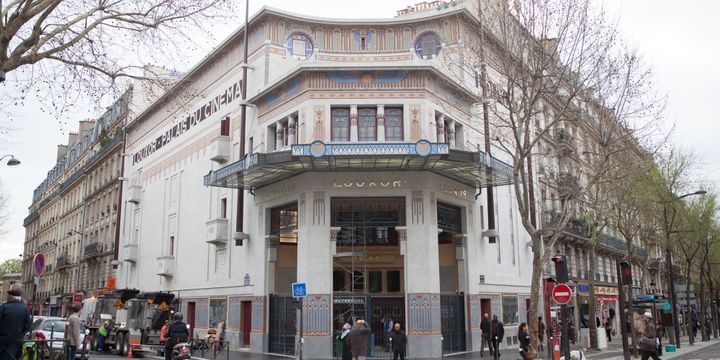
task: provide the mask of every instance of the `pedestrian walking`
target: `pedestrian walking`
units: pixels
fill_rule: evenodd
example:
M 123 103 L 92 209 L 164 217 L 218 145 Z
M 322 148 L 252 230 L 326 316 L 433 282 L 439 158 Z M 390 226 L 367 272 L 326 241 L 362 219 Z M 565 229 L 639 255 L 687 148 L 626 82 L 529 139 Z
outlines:
M 367 356 L 368 348 L 368 342 L 370 330 L 367 324 L 364 320 L 360 319 L 361 320 L 357 320 L 356 324 L 353 328 L 348 335 L 350 339 L 350 346 L 353 358 L 353 359 L 358 360 L 365 360 Z
M 542 316 L 538 316 L 538 333 L 539 345 L 539 349 L 541 352 L 544 351 L 544 339 L 546 328 L 545 324 L 544 324 Z
M 609 342 L 611 342 L 612 338 L 612 324 L 610 319 L 609 318 L 606 322 L 604 327 L 605 329 L 607 340 Z
M 64 336 L 67 341 L 67 349 L 66 353 L 67 357 L 67 360 L 75 360 L 77 349 L 81 346 L 80 327 L 80 323 L 79 314 L 82 309 L 82 303 L 76 303 L 71 308 L 72 314 L 68 316 Z
M 573 345 L 575 344 L 577 340 L 576 331 L 574 323 L 571 318 L 568 323 L 568 338 L 571 344 Z
M 391 333 L 390 337 L 393 354 L 393 360 L 405 360 L 406 349 L 407 343 L 407 337 L 405 333 L 401 329 L 400 323 L 395 323 L 393 330 Z
M 487 313 L 485 313 L 481 322 L 481 352 L 480 354 L 482 358 L 484 351 L 485 344 L 487 344 L 490 355 L 493 355 L 493 350 L 491 338 L 491 322 Z
M 639 343 L 639 347 L 641 354 L 641 360 L 647 360 L 651 357 L 655 360 L 659 360 L 657 353 L 657 342 L 655 325 L 650 312 L 644 312 L 643 319 L 645 323 L 645 328 L 640 339 Z
M 492 354 L 496 359 L 500 357 L 499 344 L 501 343 L 504 336 L 504 330 L 503 323 L 498 320 L 497 315 L 493 315 L 493 318 L 491 324 L 491 342 L 493 346 L 493 350 Z
M 21 347 L 23 336 L 31 329 L 32 319 L 30 313 L 26 305 L 22 301 L 23 289 L 21 284 L 12 284 L 7 294 L 7 300 L 4 304 L 0 305 L 0 360 L 15 360 Z
M 351 331 L 352 327 L 348 322 L 343 325 L 343 331 L 340 337 L 341 345 L 341 350 L 342 348 L 341 354 L 342 360 L 352 360 L 352 355 L 349 335 Z
M 521 323 L 519 327 L 518 333 L 519 347 L 519 352 L 521 359 L 526 360 L 527 358 L 527 352 L 529 348 L 530 342 L 530 338 L 527 331 L 527 323 Z

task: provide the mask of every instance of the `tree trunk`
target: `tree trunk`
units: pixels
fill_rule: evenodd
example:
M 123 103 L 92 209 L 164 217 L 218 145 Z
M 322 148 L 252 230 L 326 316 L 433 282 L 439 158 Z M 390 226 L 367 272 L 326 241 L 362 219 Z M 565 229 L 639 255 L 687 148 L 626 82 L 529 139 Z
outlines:
M 700 280 L 700 297 L 699 302 L 700 306 L 699 311 L 700 321 L 701 341 L 705 341 L 709 340 L 706 335 L 705 318 L 706 320 L 706 295 L 704 289 L 704 281 Z
M 531 235 L 533 246 L 533 267 L 531 283 L 531 292 L 528 325 L 530 340 L 530 345 L 527 354 L 528 359 L 536 359 L 538 355 L 537 351 L 539 343 L 538 332 L 537 310 L 542 296 L 542 280 L 544 257 L 544 252 L 542 243 L 543 239 L 538 235 Z M 550 326 L 550 319 L 546 319 L 546 326 Z M 547 349 L 550 353 L 553 349 Z
M 588 273 L 589 281 L 589 294 L 590 298 L 589 307 L 589 315 L 588 324 L 590 340 L 590 349 L 599 349 L 598 344 L 598 333 L 597 324 L 595 319 L 597 310 L 596 311 L 595 288 L 595 277 L 597 264 L 596 253 L 596 246 L 594 240 L 589 250 L 589 269 Z
M 685 319 L 685 325 L 686 329 L 689 339 L 689 345 L 695 344 L 694 343 L 693 329 L 694 325 L 691 320 L 693 319 L 690 303 L 690 288 L 691 284 L 690 280 L 691 270 L 691 264 L 692 263 L 688 262 L 686 276 L 686 292 L 685 296 L 686 296 L 687 315 Z
M 712 328 L 713 336 L 716 340 L 718 337 L 718 328 L 717 323 L 718 319 L 717 315 L 717 305 L 711 302 Z M 708 272 L 707 276 L 708 280 L 709 292 L 711 295 L 711 297 L 717 299 L 716 288 Z

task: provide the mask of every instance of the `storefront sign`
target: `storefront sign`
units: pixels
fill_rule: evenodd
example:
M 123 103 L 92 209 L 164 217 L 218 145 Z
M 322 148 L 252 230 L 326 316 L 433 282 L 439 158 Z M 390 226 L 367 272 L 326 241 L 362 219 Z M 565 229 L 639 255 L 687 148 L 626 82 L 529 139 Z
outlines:
M 335 188 L 343 188 L 347 189 L 354 188 L 358 189 L 367 188 L 401 188 L 406 181 L 399 179 L 392 179 L 388 178 L 382 179 L 367 179 L 360 178 L 353 180 L 347 180 L 343 181 L 333 180 L 332 187 Z
M 596 295 L 596 299 L 599 301 L 604 302 L 616 302 L 618 298 L 616 295 Z
M 585 284 L 579 283 L 577 289 L 578 295 L 583 296 L 589 296 L 589 284 Z
M 216 113 L 235 100 L 241 97 L 242 80 L 233 84 L 220 94 L 211 99 L 206 103 L 201 105 L 193 111 L 187 114 L 176 123 L 167 129 L 162 133 L 139 150 L 133 154 L 133 165 L 139 163 L 177 138 L 211 116 Z
M 636 294 L 635 296 L 635 300 L 638 301 L 653 301 L 655 300 L 655 296 L 652 294 Z
M 617 288 L 613 287 L 609 287 L 597 286 L 595 288 L 595 294 L 600 295 L 612 295 L 617 296 Z

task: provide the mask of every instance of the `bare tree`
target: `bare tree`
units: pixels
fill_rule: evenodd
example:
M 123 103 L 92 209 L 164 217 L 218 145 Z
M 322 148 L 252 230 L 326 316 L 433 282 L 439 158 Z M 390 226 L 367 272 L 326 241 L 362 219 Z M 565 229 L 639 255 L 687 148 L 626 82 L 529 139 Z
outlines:
M 631 139 L 640 122 L 653 125 L 658 118 L 646 116 L 656 112 L 658 103 L 638 100 L 652 93 L 648 72 L 640 64 L 633 50 L 621 45 L 615 24 L 608 22 L 602 10 L 594 7 L 591 0 L 517 0 L 508 5 L 506 1 L 479 1 L 480 27 L 467 26 L 467 31 L 473 32 L 466 39 L 481 39 L 477 42 L 467 42 L 462 45 L 462 56 L 454 56 L 452 69 L 462 76 L 475 78 L 480 85 L 483 110 L 483 131 L 486 153 L 492 150 L 491 142 L 510 156 L 514 171 L 514 193 L 523 226 L 531 238 L 533 252 L 530 307 L 528 316 L 531 339 L 530 358 L 537 356 L 537 312 L 541 297 L 541 279 L 544 267 L 551 255 L 549 251 L 561 237 L 578 204 L 601 198 L 602 188 L 610 180 L 598 172 L 612 166 L 610 154 L 596 154 L 597 166 L 586 169 L 583 164 L 568 165 L 556 164 L 563 174 L 558 185 L 563 188 L 543 200 L 553 203 L 554 213 L 549 227 L 544 228 L 537 211 L 536 184 L 533 168 L 534 158 L 549 155 L 538 148 L 544 139 L 552 139 L 559 144 L 573 138 L 565 127 L 586 126 L 601 117 L 618 122 L 618 132 L 610 136 L 600 134 L 601 141 L 612 142 L 606 151 L 611 152 L 620 150 L 616 140 L 623 137 L 624 147 L 642 145 Z M 581 196 L 583 189 L 595 190 L 595 195 Z M 601 217 L 595 227 L 599 235 L 604 221 Z M 488 202 L 492 200 L 493 188 L 487 190 Z M 555 164 L 555 150 L 549 154 Z
M 156 63 L 171 67 L 179 66 L 191 50 L 199 47 L 193 34 L 207 38 L 209 28 L 233 12 L 233 2 L 229 0 L 160 0 L 138 1 L 104 0 L 11 0 L 0 3 L 0 67 L 8 77 L 5 84 L 14 85 L 6 90 L 0 108 L 6 111 L 9 106 L 20 105 L 33 96 L 42 98 L 44 110 L 62 114 L 79 98 L 100 99 L 110 91 L 115 91 L 114 96 L 125 90 L 126 83 L 117 81 L 123 78 L 144 79 L 152 68 L 145 65 Z

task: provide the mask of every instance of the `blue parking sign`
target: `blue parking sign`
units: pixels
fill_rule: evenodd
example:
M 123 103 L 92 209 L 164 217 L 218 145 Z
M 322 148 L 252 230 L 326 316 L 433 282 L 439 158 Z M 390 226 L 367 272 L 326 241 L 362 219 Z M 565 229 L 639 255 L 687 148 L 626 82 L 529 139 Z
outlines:
M 306 284 L 304 283 L 292 283 L 292 287 L 293 297 L 299 298 L 300 297 L 306 297 Z

